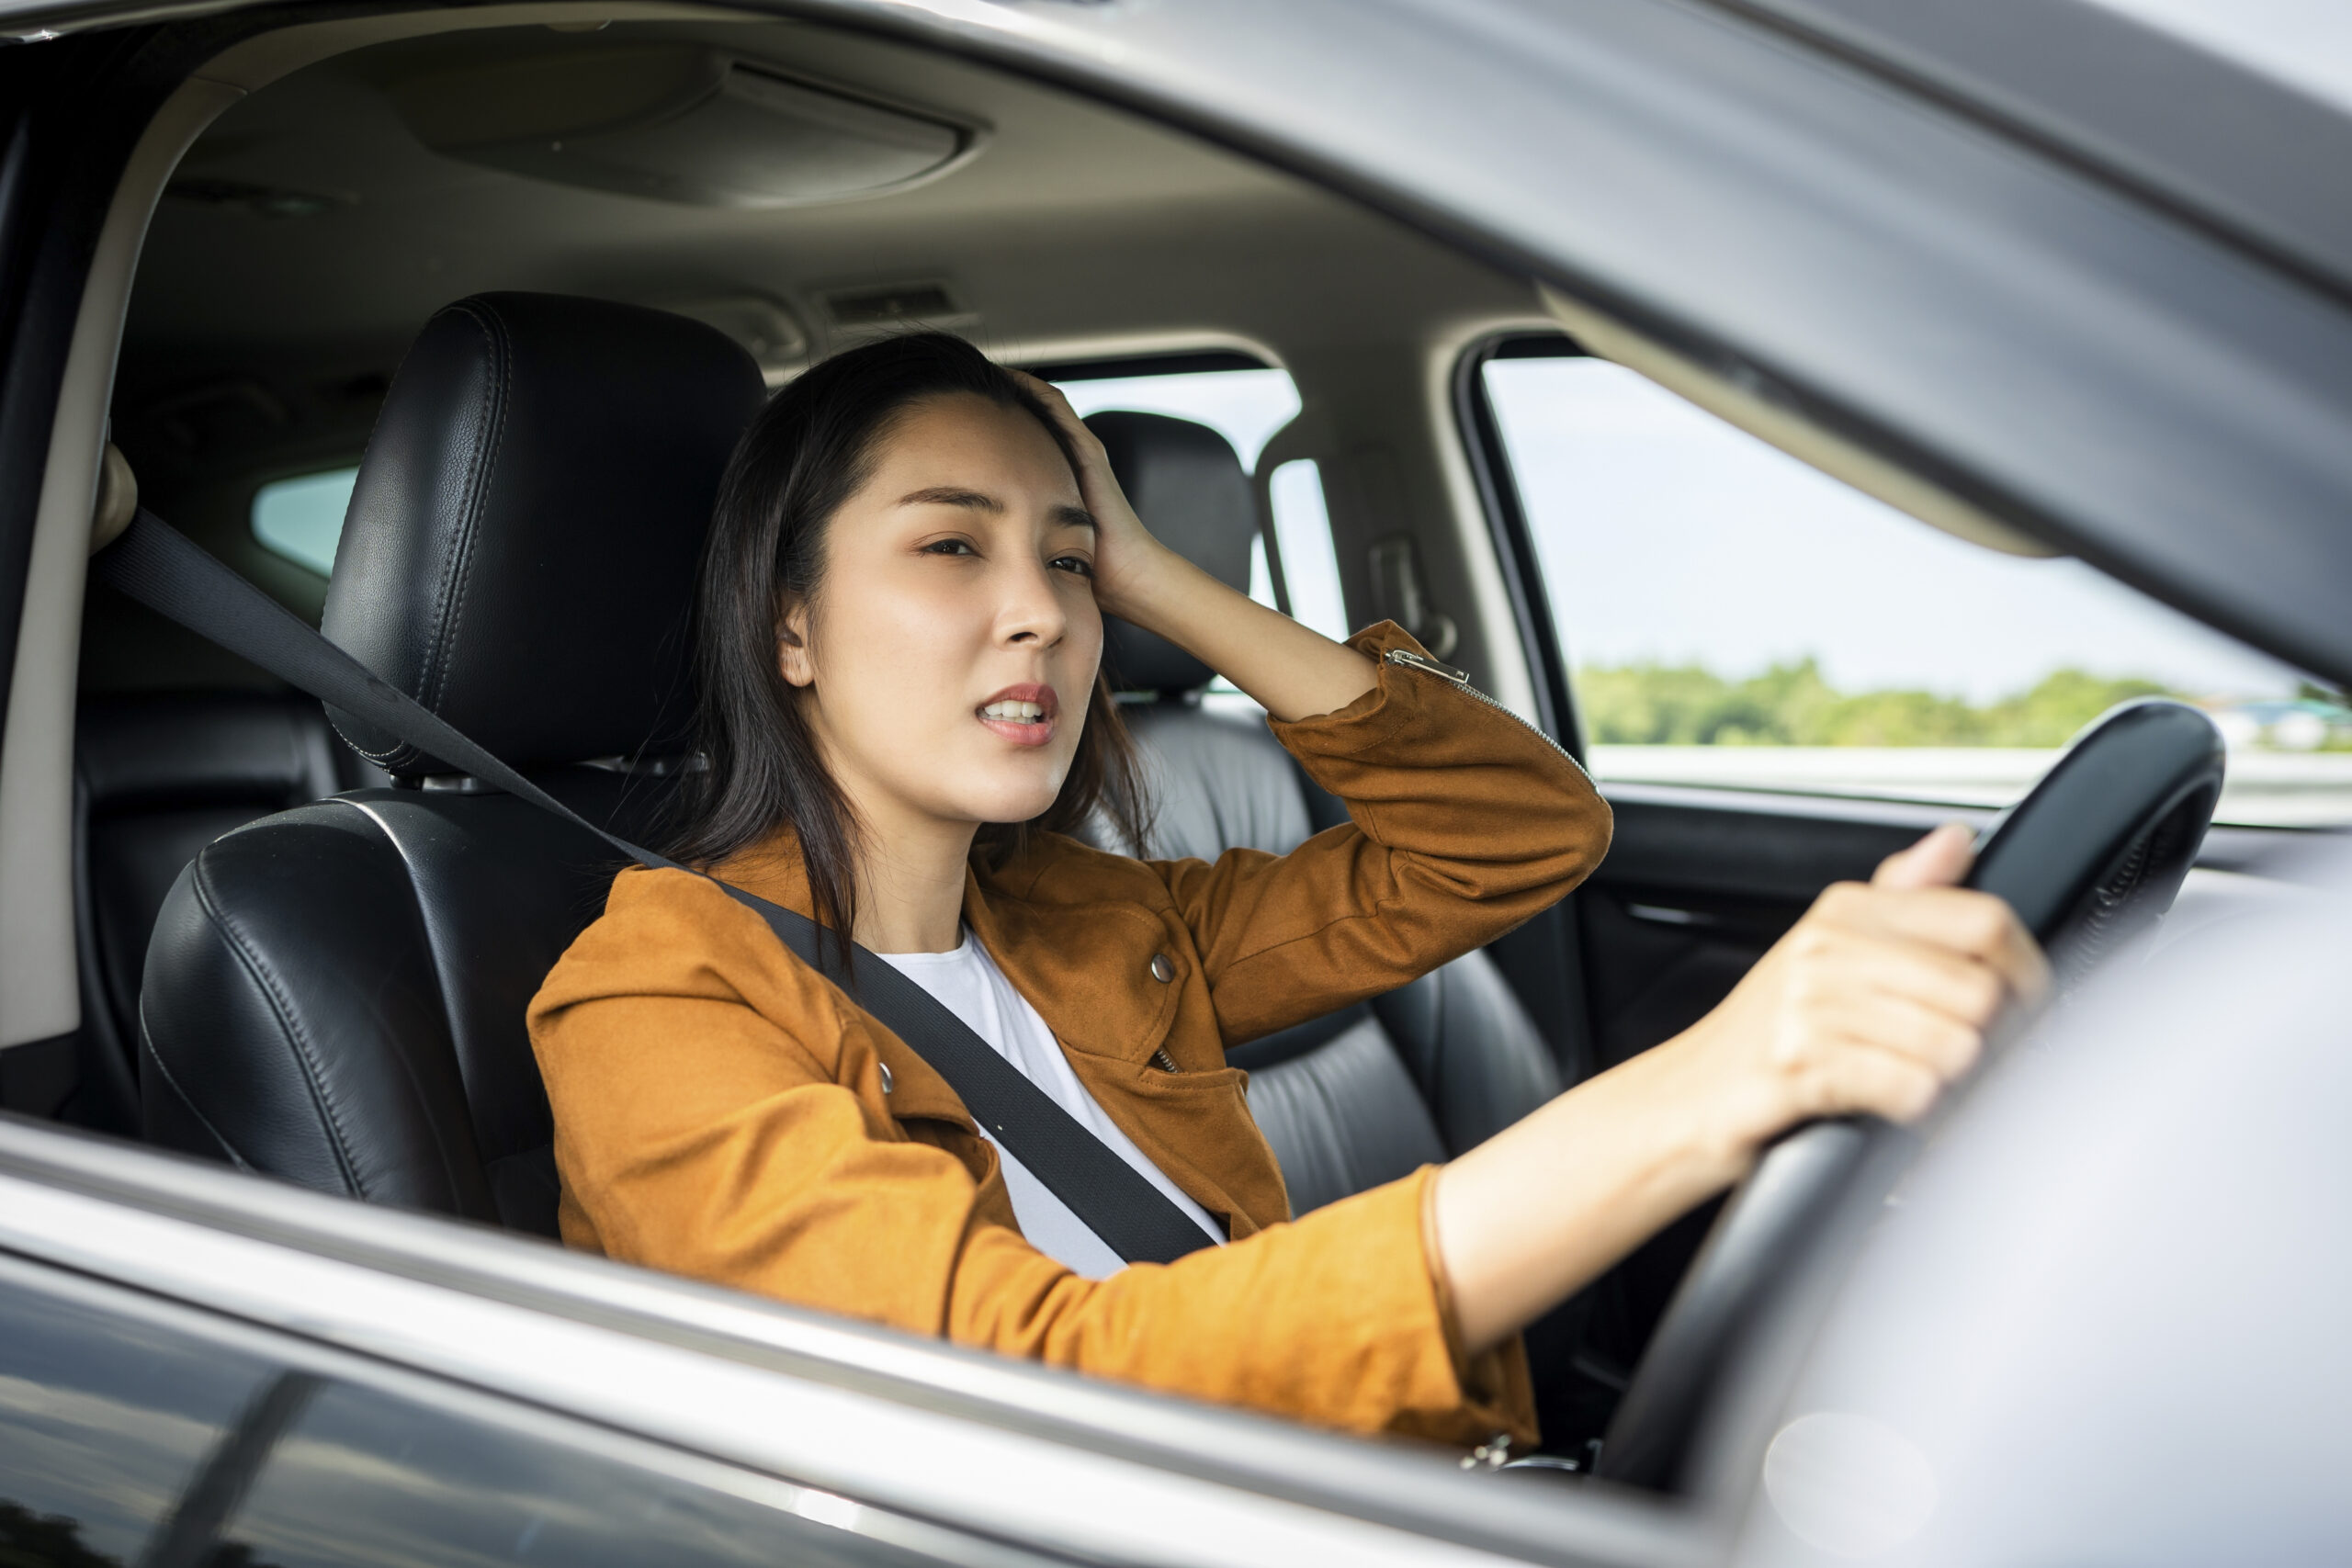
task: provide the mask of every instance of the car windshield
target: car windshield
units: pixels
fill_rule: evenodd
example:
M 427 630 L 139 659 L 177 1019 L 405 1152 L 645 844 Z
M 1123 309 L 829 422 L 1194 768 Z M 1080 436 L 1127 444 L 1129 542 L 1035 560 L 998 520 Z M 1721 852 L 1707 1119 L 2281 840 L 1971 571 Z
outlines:
M 2004 807 L 2020 797 L 2083 727 L 2117 704 L 2152 695 L 2185 699 L 2210 713 L 2232 749 L 2221 821 L 2285 828 L 2352 822 L 2352 702 L 2340 691 L 2158 604 L 2077 559 L 2006 555 L 1931 529 L 1714 418 L 1619 365 L 1568 353 L 1491 360 L 1483 376 L 1526 514 L 1594 775 L 1609 782 L 1741 788 Z M 1543 355 L 1544 342 L 1522 339 L 1518 353 Z

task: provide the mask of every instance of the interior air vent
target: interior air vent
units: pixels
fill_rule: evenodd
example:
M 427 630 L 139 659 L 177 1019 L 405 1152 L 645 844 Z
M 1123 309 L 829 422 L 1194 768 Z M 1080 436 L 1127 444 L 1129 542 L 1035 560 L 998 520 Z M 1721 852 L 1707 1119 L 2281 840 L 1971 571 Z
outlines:
M 907 184 L 952 164 L 972 140 L 967 129 L 796 81 L 699 45 L 591 46 L 419 74 L 391 84 L 390 96 L 407 125 L 424 145 L 444 155 L 543 180 L 681 203 L 733 208 L 771 208 L 831 200 Z
M 943 326 L 963 319 L 965 315 L 943 284 L 922 283 L 842 290 L 826 295 L 827 310 L 835 326 L 847 329 L 905 324 L 910 325 Z

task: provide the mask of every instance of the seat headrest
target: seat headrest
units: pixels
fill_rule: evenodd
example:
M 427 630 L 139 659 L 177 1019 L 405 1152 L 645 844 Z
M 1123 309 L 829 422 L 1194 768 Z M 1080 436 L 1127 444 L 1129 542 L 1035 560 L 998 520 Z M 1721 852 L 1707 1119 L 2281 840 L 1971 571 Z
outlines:
M 1104 445 L 1114 475 L 1139 516 L 1160 541 L 1230 587 L 1248 592 L 1252 543 L 1260 532 L 1255 488 L 1233 448 L 1218 432 L 1192 420 L 1115 410 L 1091 415 L 1084 422 Z M 1184 649 L 1115 617 L 1105 617 L 1104 663 L 1118 689 L 1169 694 L 1205 687 L 1215 672 Z
M 756 363 L 716 329 L 664 312 L 595 299 L 498 292 L 460 299 L 432 317 L 399 368 L 363 459 L 339 545 L 323 616 L 323 632 L 391 684 L 518 768 L 683 750 L 692 710 L 688 621 L 699 558 L 719 479 L 736 441 L 766 397 Z M 454 771 L 344 713 L 330 711 L 338 729 L 363 754 L 399 777 Z

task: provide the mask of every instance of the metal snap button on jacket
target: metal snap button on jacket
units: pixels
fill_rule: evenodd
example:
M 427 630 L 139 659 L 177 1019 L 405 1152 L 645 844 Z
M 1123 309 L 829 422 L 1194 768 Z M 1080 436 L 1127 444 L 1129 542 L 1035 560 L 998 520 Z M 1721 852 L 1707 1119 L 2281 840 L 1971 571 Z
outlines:
M 1150 972 L 1157 980 L 1165 983 L 1172 981 L 1176 972 L 1172 961 L 1164 953 L 1155 955 L 1150 964 Z

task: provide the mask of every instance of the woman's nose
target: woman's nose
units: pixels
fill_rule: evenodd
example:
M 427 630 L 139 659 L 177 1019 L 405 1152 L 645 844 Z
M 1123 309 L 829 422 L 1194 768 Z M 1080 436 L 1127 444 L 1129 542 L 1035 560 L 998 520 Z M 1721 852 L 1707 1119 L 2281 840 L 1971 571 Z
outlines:
M 1000 612 L 1000 632 L 1007 643 L 1051 647 L 1060 642 L 1068 631 L 1069 618 L 1060 595 L 1055 590 L 1050 569 L 1040 563 L 1026 563 L 1006 573 L 1006 599 Z

